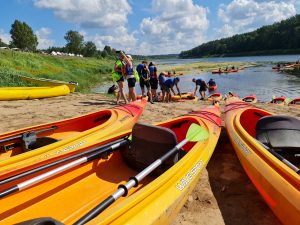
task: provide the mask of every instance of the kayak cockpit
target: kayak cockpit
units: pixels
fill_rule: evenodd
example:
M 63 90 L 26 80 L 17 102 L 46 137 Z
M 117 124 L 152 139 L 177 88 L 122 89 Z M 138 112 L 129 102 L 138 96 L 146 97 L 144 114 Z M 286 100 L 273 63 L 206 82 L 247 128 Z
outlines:
M 254 138 L 260 143 L 269 148 L 273 150 L 296 165 L 300 166 L 300 120 L 294 117 L 288 116 L 278 115 L 274 116 L 263 111 L 256 109 L 248 109 L 241 113 L 240 122 L 245 131 Z
M 109 110 L 104 110 L 104 111 L 93 113 L 86 116 L 82 117 L 75 118 L 71 120 L 54 123 L 36 127 L 29 128 L 0 137 L 0 160 L 8 158 L 22 153 L 40 148 L 51 144 L 64 139 L 70 138 L 80 133 L 93 128 L 104 124 L 109 121 L 112 116 L 112 112 Z

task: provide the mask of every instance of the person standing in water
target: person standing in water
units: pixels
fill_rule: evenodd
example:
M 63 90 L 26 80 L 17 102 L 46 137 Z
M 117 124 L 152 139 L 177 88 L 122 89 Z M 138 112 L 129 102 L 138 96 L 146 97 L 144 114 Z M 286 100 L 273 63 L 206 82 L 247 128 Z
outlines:
M 125 55 L 125 53 L 121 51 L 121 53 L 120 53 L 122 57 L 124 62 L 125 62 L 124 74 L 126 78 L 128 84 L 129 92 L 129 98 L 131 101 L 135 101 L 136 99 L 135 87 L 136 79 L 134 73 L 134 69 L 133 60 L 131 56 L 132 55 Z
M 207 91 L 208 87 L 207 83 L 203 80 L 201 79 L 197 79 L 193 78 L 192 81 L 192 83 L 193 81 L 196 85 L 194 92 L 194 94 L 195 96 L 198 88 L 198 86 L 200 86 L 199 93 L 201 97 L 200 101 L 201 100 L 205 100 L 206 94 L 205 92 Z

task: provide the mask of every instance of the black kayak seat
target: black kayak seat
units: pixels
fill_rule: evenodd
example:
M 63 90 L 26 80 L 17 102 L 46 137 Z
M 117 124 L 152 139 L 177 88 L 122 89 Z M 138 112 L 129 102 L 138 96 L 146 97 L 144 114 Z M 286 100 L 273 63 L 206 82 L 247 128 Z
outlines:
M 38 218 L 29 220 L 15 224 L 16 225 L 62 225 L 64 224 L 50 217 L 41 217 L 43 218 Z
M 267 116 L 260 118 L 256 125 L 256 138 L 262 143 L 271 148 L 275 150 L 277 149 L 282 151 L 286 150 L 293 151 L 300 151 L 300 120 L 294 117 L 281 115 L 277 115 L 273 116 Z
M 138 171 L 140 171 L 144 169 L 152 163 L 174 147 L 178 143 L 177 138 L 175 134 L 171 129 L 163 127 L 143 124 L 141 123 L 136 123 L 133 128 L 132 133 L 132 141 L 131 145 L 127 148 L 122 150 L 121 153 L 126 162 L 132 167 Z M 175 164 L 178 160 L 178 155 L 184 155 L 185 152 L 182 150 L 176 154 L 168 158 L 160 167 L 155 170 L 154 174 L 160 174 L 162 173 Z

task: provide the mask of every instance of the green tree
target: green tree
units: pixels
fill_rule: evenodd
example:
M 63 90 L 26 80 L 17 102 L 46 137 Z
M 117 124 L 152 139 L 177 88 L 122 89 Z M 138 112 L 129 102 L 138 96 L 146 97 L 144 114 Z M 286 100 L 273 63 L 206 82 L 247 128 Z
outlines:
M 83 55 L 87 57 L 91 57 L 96 55 L 97 51 L 96 45 L 91 41 L 87 41 L 89 42 L 86 42 L 84 46 Z
M 10 31 L 11 36 L 12 40 L 10 43 L 10 46 L 19 48 L 23 50 L 26 50 L 35 51 L 38 44 L 37 38 L 30 27 L 24 22 L 18 21 L 20 20 L 15 20 Z
M 67 42 L 66 46 L 65 46 L 68 52 L 71 53 L 79 54 L 83 52 L 82 51 L 84 46 L 84 38 L 79 32 L 70 30 L 71 31 L 68 31 L 64 37 Z
M 104 49 L 101 53 L 101 57 L 105 58 L 109 56 L 108 52 L 105 50 Z
M 0 47 L 7 47 L 7 44 L 4 43 L 0 37 Z

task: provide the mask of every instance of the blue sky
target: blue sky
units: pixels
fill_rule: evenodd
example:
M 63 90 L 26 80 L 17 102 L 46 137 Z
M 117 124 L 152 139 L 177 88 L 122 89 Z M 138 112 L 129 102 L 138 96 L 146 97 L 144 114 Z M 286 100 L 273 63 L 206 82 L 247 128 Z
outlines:
M 300 12 L 300 0 L 198 0 L 98 0 L 11 0 L 9 1 L 2 1 L 0 17 L 0 38 L 7 44 L 10 40 L 10 31 L 12 23 L 17 19 L 26 23 L 31 27 L 38 38 L 39 44 L 38 48 L 42 49 L 51 46 L 62 46 L 66 44 L 64 36 L 68 30 L 75 30 L 81 33 L 86 41 L 93 41 L 99 50 L 107 44 L 117 49 L 122 49 L 133 54 L 164 54 L 175 53 L 192 48 L 204 42 L 254 30 L 261 26 L 270 24 L 290 17 Z

